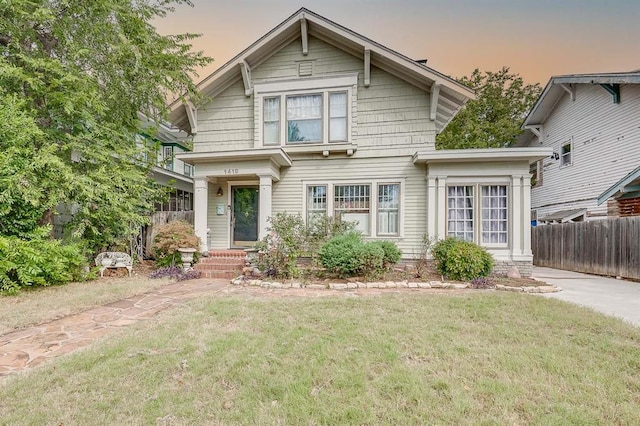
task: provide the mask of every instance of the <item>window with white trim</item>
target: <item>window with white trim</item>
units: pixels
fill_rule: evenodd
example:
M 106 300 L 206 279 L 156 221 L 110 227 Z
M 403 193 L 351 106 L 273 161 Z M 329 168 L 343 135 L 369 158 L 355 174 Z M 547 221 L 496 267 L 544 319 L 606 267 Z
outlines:
M 164 168 L 169 170 L 173 170 L 173 146 L 163 146 L 162 149 L 162 157 Z
M 507 244 L 508 215 L 507 208 L 507 187 L 502 185 L 481 186 L 481 240 L 483 244 Z
M 447 218 L 448 222 L 447 231 L 447 236 L 457 238 L 468 241 L 474 241 L 473 186 L 448 186 L 447 203 L 448 207 Z
M 327 185 L 311 185 L 307 187 L 307 223 L 312 224 L 321 218 L 325 217 L 327 213 Z
M 358 72 L 313 78 L 283 79 L 254 84 L 255 103 L 254 107 L 257 112 L 257 119 L 255 137 L 256 146 L 283 146 L 316 145 L 334 143 L 348 143 L 351 138 L 351 123 L 352 105 L 351 100 L 357 92 Z
M 334 216 L 342 221 L 357 222 L 356 229 L 366 235 L 370 235 L 370 185 L 334 185 Z
M 399 184 L 378 184 L 377 225 L 377 231 L 378 235 L 399 235 Z
M 506 246 L 508 242 L 508 190 L 507 185 L 461 185 L 447 187 L 447 236 L 454 237 L 488 246 Z
M 567 143 L 563 144 L 561 148 L 560 160 L 560 165 L 563 166 L 567 166 L 572 164 L 572 146 L 571 141 Z
M 270 145 L 279 144 L 280 134 L 280 97 L 265 97 L 263 103 L 263 119 L 264 117 L 263 129 L 264 145 Z
M 366 236 L 389 237 L 396 237 L 401 235 L 401 182 L 378 181 L 374 180 L 369 182 L 321 183 L 312 183 L 305 185 L 304 189 L 306 196 L 305 207 L 307 224 L 311 224 L 320 217 L 332 216 L 341 221 L 355 222 L 357 230 Z

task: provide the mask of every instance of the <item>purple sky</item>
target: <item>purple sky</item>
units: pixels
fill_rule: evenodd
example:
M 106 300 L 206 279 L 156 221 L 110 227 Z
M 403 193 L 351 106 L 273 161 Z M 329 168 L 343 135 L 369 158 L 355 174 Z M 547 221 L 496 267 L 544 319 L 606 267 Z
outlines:
M 172 34 L 188 32 L 201 33 L 202 37 L 194 42 L 194 48 L 214 58 L 215 62 L 200 73 L 201 80 L 300 8 L 304 7 L 414 59 L 428 58 L 430 67 L 453 77 L 469 75 L 474 68 L 493 71 L 508 66 L 530 83 L 546 83 L 553 74 L 628 71 L 640 69 L 640 0 L 400 0 L 392 1 L 370 0 L 309 0 L 304 3 L 287 0 L 260 1 L 254 0 L 192 0 L 195 7 L 181 6 L 166 18 L 154 23 L 162 34 Z

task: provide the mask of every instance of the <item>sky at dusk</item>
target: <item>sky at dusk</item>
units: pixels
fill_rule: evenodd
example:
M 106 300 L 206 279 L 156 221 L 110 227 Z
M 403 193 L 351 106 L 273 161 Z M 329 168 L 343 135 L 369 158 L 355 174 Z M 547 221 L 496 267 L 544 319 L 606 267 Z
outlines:
M 504 65 L 519 74 L 529 83 L 546 83 L 552 75 L 640 70 L 640 0 L 397 0 L 393 1 L 371 0 L 308 0 L 304 3 L 290 0 L 259 1 L 255 0 L 192 0 L 194 7 L 178 6 L 175 12 L 154 23 L 161 34 L 200 33 L 202 37 L 194 41 L 194 50 L 201 50 L 216 61 L 201 71 L 198 81 L 204 78 L 302 7 L 306 8 L 377 42 L 414 59 L 428 59 L 428 65 L 440 72 L 455 77 L 469 75 L 474 68 L 496 72 Z

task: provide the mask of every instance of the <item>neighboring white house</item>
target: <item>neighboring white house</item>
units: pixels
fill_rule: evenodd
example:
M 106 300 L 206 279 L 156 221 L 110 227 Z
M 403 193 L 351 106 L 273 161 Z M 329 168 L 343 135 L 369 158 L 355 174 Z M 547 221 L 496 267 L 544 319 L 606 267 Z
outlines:
M 203 241 L 202 251 L 247 248 L 265 235 L 269 217 L 279 212 L 297 213 L 308 219 L 320 214 L 356 222 L 366 238 L 394 240 L 402 250 L 404 258 L 411 258 L 419 249 L 423 235 L 440 238 L 450 235 L 471 240 L 489 248 L 501 266 L 517 264 L 525 275 L 530 273 L 532 258 L 530 247 L 530 163 L 552 154 L 548 148 L 526 148 L 442 151 L 435 150 L 435 137 L 474 94 L 469 88 L 434 70 L 312 12 L 302 8 L 200 83 L 198 87 L 206 101 L 199 105 L 177 101 L 172 105 L 171 122 L 193 135 L 193 152 L 178 155 L 179 160 L 195 165 L 195 232 Z
M 532 214 L 540 223 L 546 223 L 589 220 L 621 215 L 640 214 L 639 193 L 640 167 L 640 71 L 620 73 L 567 75 L 552 77 L 526 119 L 523 126 L 528 132 L 520 138 L 518 146 L 535 147 L 549 147 L 553 149 L 553 155 L 533 165 Z

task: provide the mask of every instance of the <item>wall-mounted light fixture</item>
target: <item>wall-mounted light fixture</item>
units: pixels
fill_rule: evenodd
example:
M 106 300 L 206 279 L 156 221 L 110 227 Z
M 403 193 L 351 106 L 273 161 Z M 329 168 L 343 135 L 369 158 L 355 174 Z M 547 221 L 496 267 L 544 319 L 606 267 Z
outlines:
M 222 197 L 224 194 L 222 187 L 219 187 L 216 194 L 218 197 Z
M 560 157 L 558 152 L 553 152 L 553 154 L 549 157 L 552 158 L 554 160 L 558 160 L 559 158 Z

